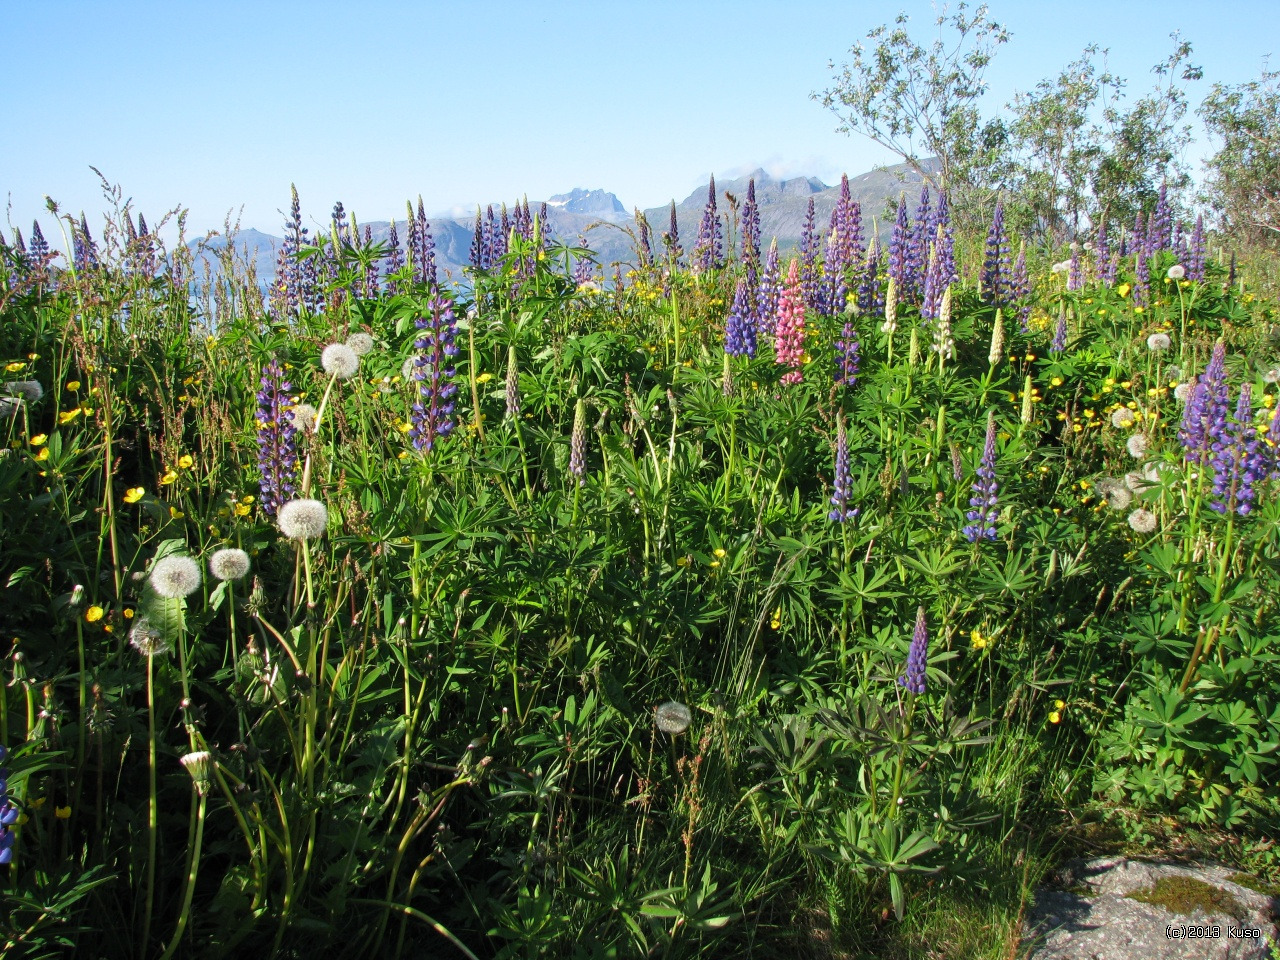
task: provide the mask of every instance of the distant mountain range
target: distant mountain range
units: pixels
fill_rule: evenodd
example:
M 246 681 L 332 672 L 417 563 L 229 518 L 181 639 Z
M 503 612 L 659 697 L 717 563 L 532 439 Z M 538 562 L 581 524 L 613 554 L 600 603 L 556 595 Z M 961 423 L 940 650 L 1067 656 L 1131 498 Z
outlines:
M 840 194 L 840 187 L 827 185 L 817 178 L 801 177 L 778 180 L 760 168 L 746 175 L 716 183 L 717 208 L 722 217 L 730 210 L 725 194 L 735 196 L 740 212 L 751 179 L 755 180 L 756 198 L 760 213 L 762 246 L 775 236 L 783 253 L 798 246 L 809 199 L 814 199 L 817 227 L 824 231 Z M 636 230 L 633 210 L 629 212 L 613 193 L 600 189 L 576 189 L 546 199 L 551 236 L 573 244 L 583 235 L 607 274 L 615 262 L 633 263 Z M 878 218 L 882 243 L 890 227 L 884 216 L 887 204 L 905 190 L 913 211 L 922 177 L 905 164 L 870 171 L 849 179 L 851 195 L 861 206 L 865 234 L 870 235 L 874 218 Z M 260 283 L 267 286 L 275 273 L 276 252 L 283 238 L 248 227 L 229 237 L 221 236 L 207 240 L 200 256 L 212 272 L 217 270 L 217 252 L 232 244 L 239 259 L 253 264 Z M 463 281 L 462 267 L 468 263 L 475 217 L 430 219 L 437 263 L 444 279 Z M 687 254 L 693 248 L 708 196 L 709 183 L 697 188 L 675 207 L 681 244 Z M 670 206 L 643 210 L 650 226 L 653 247 L 660 256 L 662 234 L 669 229 Z M 375 243 L 389 239 L 390 221 L 359 222 L 362 235 L 366 224 Z M 405 241 L 405 222 L 397 220 L 397 230 L 402 248 Z M 531 211 L 538 211 L 541 201 L 529 200 Z M 197 275 L 204 273 L 197 261 Z

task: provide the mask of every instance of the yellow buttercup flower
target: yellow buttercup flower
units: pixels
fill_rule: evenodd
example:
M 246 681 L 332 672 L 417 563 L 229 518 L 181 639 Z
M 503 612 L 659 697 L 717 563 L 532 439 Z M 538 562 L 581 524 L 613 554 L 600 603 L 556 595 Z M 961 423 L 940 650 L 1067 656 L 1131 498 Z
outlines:
M 722 548 L 716 548 L 713 552 L 714 556 L 719 559 L 723 559 L 727 554 L 726 550 Z
M 126 619 L 132 619 L 134 616 L 134 610 L 131 608 L 125 607 L 122 612 L 122 616 Z
M 172 519 L 181 519 L 185 517 L 184 513 L 176 508 L 177 507 L 170 506 L 169 511 Z
M 971 632 L 971 648 L 975 650 L 980 650 L 986 648 L 990 641 L 990 637 L 984 637 L 976 627 Z
M 1117 288 L 1117 292 L 1120 297 L 1126 297 L 1129 293 L 1131 289 L 1131 285 L 1127 283 L 1123 283 Z
M 23 369 L 25 367 L 25 363 L 18 361 L 7 364 L 5 368 L 7 372 L 16 372 Z
M 60 819 L 68 819 L 71 814 L 71 808 L 68 804 L 67 806 L 57 807 L 55 809 L 55 816 Z
M 168 470 L 161 478 L 159 481 L 161 485 L 168 485 L 173 483 L 177 478 L 177 473 L 173 470 Z
M 42 461 L 49 459 L 49 449 L 46 447 L 42 447 L 35 456 L 35 460 Z
M 493 373 L 486 372 L 477 376 L 476 379 L 477 384 L 484 384 L 493 379 Z
M 235 514 L 238 516 L 247 516 L 251 512 L 251 508 L 249 505 L 241 503 L 236 505 L 235 510 Z
M 193 458 L 189 455 L 182 455 L 177 462 L 180 469 L 189 469 L 193 464 Z
M 91 623 L 99 621 L 103 618 L 105 611 L 100 605 L 93 605 L 87 609 L 84 616 L 86 621 Z
M 42 446 L 47 440 L 47 434 L 39 434 L 31 438 L 30 443 L 33 446 Z
M 1054 724 L 1058 724 L 1061 719 L 1061 715 L 1059 711 L 1051 711 L 1048 718 L 1050 723 Z
M 59 413 L 59 423 L 62 425 L 68 424 L 75 419 L 81 414 L 82 410 L 78 408 L 76 409 Z
M 77 380 L 67 381 L 66 389 L 73 392 L 78 391 L 81 385 L 80 381 Z

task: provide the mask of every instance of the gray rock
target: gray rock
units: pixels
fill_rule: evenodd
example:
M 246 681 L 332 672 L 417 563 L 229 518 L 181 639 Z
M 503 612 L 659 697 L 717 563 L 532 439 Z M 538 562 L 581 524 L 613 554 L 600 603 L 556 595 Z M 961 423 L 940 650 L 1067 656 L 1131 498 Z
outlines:
M 1049 885 L 1039 888 L 1024 924 L 1024 947 L 1031 949 L 1027 960 L 1271 960 L 1271 944 L 1280 942 L 1275 920 L 1280 901 L 1228 880 L 1234 871 L 1224 866 L 1142 862 L 1119 856 L 1069 863 Z M 1152 889 L 1163 879 L 1188 877 L 1218 888 L 1234 903 L 1235 916 L 1196 908 L 1187 916 L 1163 906 L 1132 898 L 1130 894 Z

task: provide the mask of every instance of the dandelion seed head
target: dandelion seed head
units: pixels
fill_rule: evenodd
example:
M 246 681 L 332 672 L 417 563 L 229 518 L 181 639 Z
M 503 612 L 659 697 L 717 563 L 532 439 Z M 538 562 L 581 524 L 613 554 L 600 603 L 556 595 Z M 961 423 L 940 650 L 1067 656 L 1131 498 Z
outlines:
M 211 574 L 217 579 L 222 581 L 239 579 L 245 576 L 249 569 L 250 563 L 248 554 L 244 550 L 237 548 L 224 548 L 214 552 L 210 558 L 209 567 Z
M 1274 365 L 1268 369 L 1263 373 L 1262 378 L 1265 383 L 1272 384 L 1280 382 L 1280 365 Z
M 655 724 L 662 732 L 672 735 L 676 735 L 685 731 L 691 725 L 692 715 L 689 707 L 676 701 L 668 701 L 658 706 L 655 711 Z
M 1146 343 L 1150 352 L 1161 352 L 1169 350 L 1171 346 L 1171 339 L 1166 333 L 1153 333 L 1148 337 Z
M 1125 407 L 1118 407 L 1112 414 L 1110 419 L 1113 426 L 1119 429 L 1125 429 L 1130 427 L 1136 422 L 1133 411 Z
M 1123 510 L 1129 507 L 1132 501 L 1132 494 L 1125 484 L 1113 478 L 1101 478 L 1095 485 L 1097 493 L 1106 500 L 1109 507 L 1114 510 Z
M 144 617 L 138 617 L 129 633 L 129 642 L 141 656 L 152 657 L 167 653 L 171 650 L 171 646 L 164 638 L 160 631 L 156 628 Z
M 20 396 L 29 403 L 35 403 L 43 396 L 44 390 L 39 381 L 33 380 L 9 382 L 3 383 L 3 392 L 15 397 Z
M 334 343 L 325 347 L 321 355 L 321 366 L 326 373 L 339 379 L 348 379 L 358 371 L 359 359 L 355 351 L 348 344 Z
M 315 539 L 323 534 L 327 525 L 327 509 L 322 502 L 312 499 L 298 499 L 287 502 L 279 509 L 278 524 L 282 534 L 291 539 Z
M 1129 514 L 1128 523 L 1133 530 L 1139 533 L 1148 534 L 1154 531 L 1157 526 L 1157 519 L 1155 514 L 1143 508 L 1137 508 Z
M 1174 393 L 1176 399 L 1180 402 L 1186 404 L 1189 400 L 1193 390 L 1193 384 L 1189 383 L 1181 383 L 1175 388 Z
M 346 346 L 359 357 L 367 354 L 373 350 L 375 346 L 375 342 L 373 338 L 370 334 L 363 332 L 357 332 L 351 334 L 346 341 Z
M 185 555 L 170 555 L 158 561 L 153 567 L 149 580 L 151 586 L 159 596 L 170 599 L 185 597 L 198 589 L 202 581 L 202 576 L 199 564 L 192 557 Z
M 1172 280 L 1179 281 L 1185 278 L 1186 274 L 1186 270 L 1184 266 L 1180 264 L 1175 264 L 1168 269 L 1167 273 L 1167 277 Z
M 292 421 L 295 429 L 311 433 L 315 431 L 318 412 L 314 405 L 307 403 L 301 403 L 293 406 L 291 412 Z
M 1136 459 L 1141 459 L 1146 455 L 1149 445 L 1149 440 L 1147 436 L 1143 434 L 1133 434 L 1126 442 L 1126 448 L 1129 454 Z

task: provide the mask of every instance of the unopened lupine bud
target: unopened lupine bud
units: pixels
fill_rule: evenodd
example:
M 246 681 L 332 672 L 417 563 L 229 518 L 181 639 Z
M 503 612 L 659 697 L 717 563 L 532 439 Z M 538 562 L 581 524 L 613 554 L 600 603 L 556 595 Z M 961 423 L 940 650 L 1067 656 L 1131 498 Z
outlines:
M 993 368 L 1003 360 L 1005 335 L 1001 308 L 996 308 L 995 317 L 989 353 L 989 363 Z

